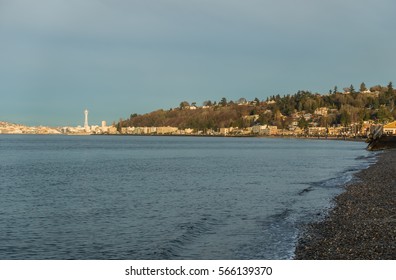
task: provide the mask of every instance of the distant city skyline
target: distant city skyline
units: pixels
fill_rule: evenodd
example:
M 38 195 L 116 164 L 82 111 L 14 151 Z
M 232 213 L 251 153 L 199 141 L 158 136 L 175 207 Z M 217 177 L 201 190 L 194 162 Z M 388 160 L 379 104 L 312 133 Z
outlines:
M 242 1 L 234 0 L 189 1 L 179 0 L 129 1 L 89 0 L 83 1 L 19 0 L 2 0 L 0 4 L 0 94 L 0 120 L 29 125 L 70 126 L 84 125 L 83 111 L 88 107 L 90 124 L 100 125 L 102 120 L 112 123 L 133 113 L 143 114 L 158 109 L 177 107 L 181 101 L 196 102 L 200 106 L 204 100 L 220 101 L 223 96 L 231 101 L 243 97 L 251 101 L 256 97 L 263 99 L 275 94 L 292 94 L 299 90 L 326 93 L 336 85 L 341 89 L 353 84 L 357 89 L 362 81 L 368 86 L 385 85 L 390 81 L 396 82 L 394 69 L 396 41 L 394 34 L 396 2 L 388 0 L 335 0 L 331 1 L 295 0 Z

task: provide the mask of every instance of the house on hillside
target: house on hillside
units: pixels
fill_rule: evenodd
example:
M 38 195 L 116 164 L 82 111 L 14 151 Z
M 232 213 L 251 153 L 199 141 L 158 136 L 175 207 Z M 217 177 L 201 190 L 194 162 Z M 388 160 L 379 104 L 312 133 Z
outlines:
M 245 120 L 252 121 L 254 122 L 258 120 L 260 116 L 257 114 L 253 114 L 255 115 L 248 115 L 241 117 Z
M 315 115 L 322 116 L 327 116 L 328 112 L 328 108 L 326 107 L 319 107 L 321 108 L 317 108 L 314 112 Z
M 383 132 L 386 134 L 396 135 L 396 121 L 394 121 L 392 122 L 387 124 L 383 126 Z
M 312 114 L 308 113 L 307 113 L 303 115 L 304 119 L 307 121 L 311 120 L 312 118 Z

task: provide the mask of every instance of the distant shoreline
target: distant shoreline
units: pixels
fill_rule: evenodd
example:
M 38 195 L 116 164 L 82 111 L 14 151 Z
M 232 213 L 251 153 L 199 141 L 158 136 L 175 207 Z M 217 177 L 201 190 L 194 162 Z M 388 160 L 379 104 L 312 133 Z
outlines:
M 154 136 L 163 137 L 196 137 L 219 138 L 253 138 L 276 139 L 285 139 L 318 140 L 327 140 L 344 141 L 361 142 L 365 142 L 367 138 L 357 137 L 336 137 L 332 136 L 330 137 L 298 136 L 274 136 L 252 135 L 226 135 L 228 136 L 222 135 L 194 135 L 190 134 L 186 135 L 153 135 L 145 134 L 147 135 L 131 134 L 99 134 L 97 135 L 94 134 L 86 136 L 115 136 L 138 137 L 145 137 L 143 136 L 150 137 Z
M 26 136 L 30 135 L 43 136 L 85 136 L 106 137 L 110 136 L 121 137 L 188 137 L 211 138 L 253 138 L 276 139 L 285 139 L 318 140 L 328 140 L 341 141 L 364 142 L 367 138 L 357 137 L 340 137 L 330 136 L 326 137 L 310 136 L 305 136 L 273 135 L 269 136 L 257 135 L 206 135 L 190 134 L 180 135 L 174 134 L 170 135 L 166 134 L 90 134 L 86 133 L 74 134 L 27 134 L 23 133 L 19 134 L 5 134 L 0 134 L 1 135 L 11 135 Z
M 356 174 L 358 181 L 347 186 L 346 191 L 335 198 L 336 206 L 323 221 L 307 225 L 305 231 L 299 239 L 295 252 L 295 259 L 313 260 L 330 259 L 356 259 L 373 260 L 396 259 L 396 236 L 395 232 L 396 224 L 396 150 L 386 150 L 380 154 L 376 163 Z

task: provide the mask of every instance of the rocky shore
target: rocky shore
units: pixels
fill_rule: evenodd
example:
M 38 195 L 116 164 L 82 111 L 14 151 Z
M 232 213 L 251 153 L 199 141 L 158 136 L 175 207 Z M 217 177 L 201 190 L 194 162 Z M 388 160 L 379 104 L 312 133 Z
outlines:
M 326 259 L 335 260 L 347 260 L 351 259 L 368 260 L 375 260 L 396 259 L 396 150 L 387 150 L 378 155 L 378 162 L 357 174 L 358 181 L 347 186 L 345 191 L 335 199 L 336 206 L 324 221 L 308 225 L 297 245 L 295 252 L 295 259 L 314 260 Z

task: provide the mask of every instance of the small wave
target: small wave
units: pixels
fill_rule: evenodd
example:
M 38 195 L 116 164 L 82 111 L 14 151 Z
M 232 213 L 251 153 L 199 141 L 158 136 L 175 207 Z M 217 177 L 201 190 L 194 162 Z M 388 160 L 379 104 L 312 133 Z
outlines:
M 371 152 L 365 155 L 363 155 L 356 157 L 356 160 L 376 160 L 377 156 L 381 153 L 382 153 L 382 151 L 378 151 L 376 152 Z
M 154 258 L 159 259 L 175 259 L 179 257 L 180 253 L 187 244 L 194 242 L 194 240 L 202 235 L 207 233 L 211 231 L 212 225 L 216 225 L 216 221 L 214 219 L 210 219 L 203 217 L 196 221 L 180 223 L 175 230 L 176 232 L 180 233 L 177 237 L 168 240 L 161 246 L 160 246 L 153 252 Z
M 362 155 L 357 157 L 356 156 L 356 160 L 364 160 L 369 159 L 373 156 L 369 155 Z
M 256 240 L 245 250 L 246 254 L 249 258 L 264 259 L 291 259 L 293 255 L 295 242 L 296 242 L 298 231 L 296 227 L 296 214 L 297 214 L 293 208 L 285 208 L 279 212 L 267 217 L 263 220 L 258 222 L 262 229 L 262 235 L 265 240 Z M 257 247 L 257 243 L 261 242 L 265 243 L 266 247 Z
M 257 221 L 264 226 L 278 224 L 279 222 L 287 220 L 288 216 L 289 218 L 293 211 L 294 210 L 287 208 L 285 208 L 279 213 L 274 214 L 269 216 L 264 219 L 266 220 Z
M 357 157 L 356 159 L 357 161 L 361 161 L 359 166 L 358 168 L 359 170 L 366 169 L 377 162 L 378 158 L 378 154 L 379 156 L 382 152 L 383 151 L 380 151 L 376 152 L 370 152 L 369 154 L 362 156 Z
M 303 195 L 314 190 L 314 187 L 312 186 L 308 186 L 310 187 L 305 188 L 302 190 L 298 192 L 298 195 L 302 196 Z
M 164 248 L 159 248 L 155 251 L 152 253 L 153 257 L 153 259 L 163 260 L 164 259 L 173 259 L 177 257 L 178 256 L 176 252 L 175 253 L 175 248 L 166 247 Z
M 369 167 L 377 162 L 377 159 L 378 153 L 373 153 L 371 154 L 365 155 L 357 157 L 356 160 L 361 162 L 355 166 L 350 167 L 345 170 L 338 176 L 334 178 L 320 182 L 319 183 L 320 186 L 328 187 L 330 186 L 334 186 L 343 187 L 348 184 L 360 180 L 356 176 L 357 173 L 362 170 L 369 168 Z
M 272 215 L 273 218 L 278 218 L 283 220 L 285 219 L 291 214 L 292 210 L 287 208 L 288 209 L 284 209 L 284 211 L 283 211 L 279 214 Z
M 250 181 L 245 183 L 247 184 L 245 185 L 258 185 L 262 184 L 262 181 Z
M 370 166 L 370 164 L 366 164 L 362 165 L 350 167 L 342 172 L 340 172 L 337 176 L 317 182 L 309 183 L 310 186 L 309 191 L 312 191 L 314 187 L 315 188 L 340 188 L 344 187 L 348 184 L 357 180 L 356 173 Z M 302 192 L 305 193 L 303 189 L 299 194 Z

